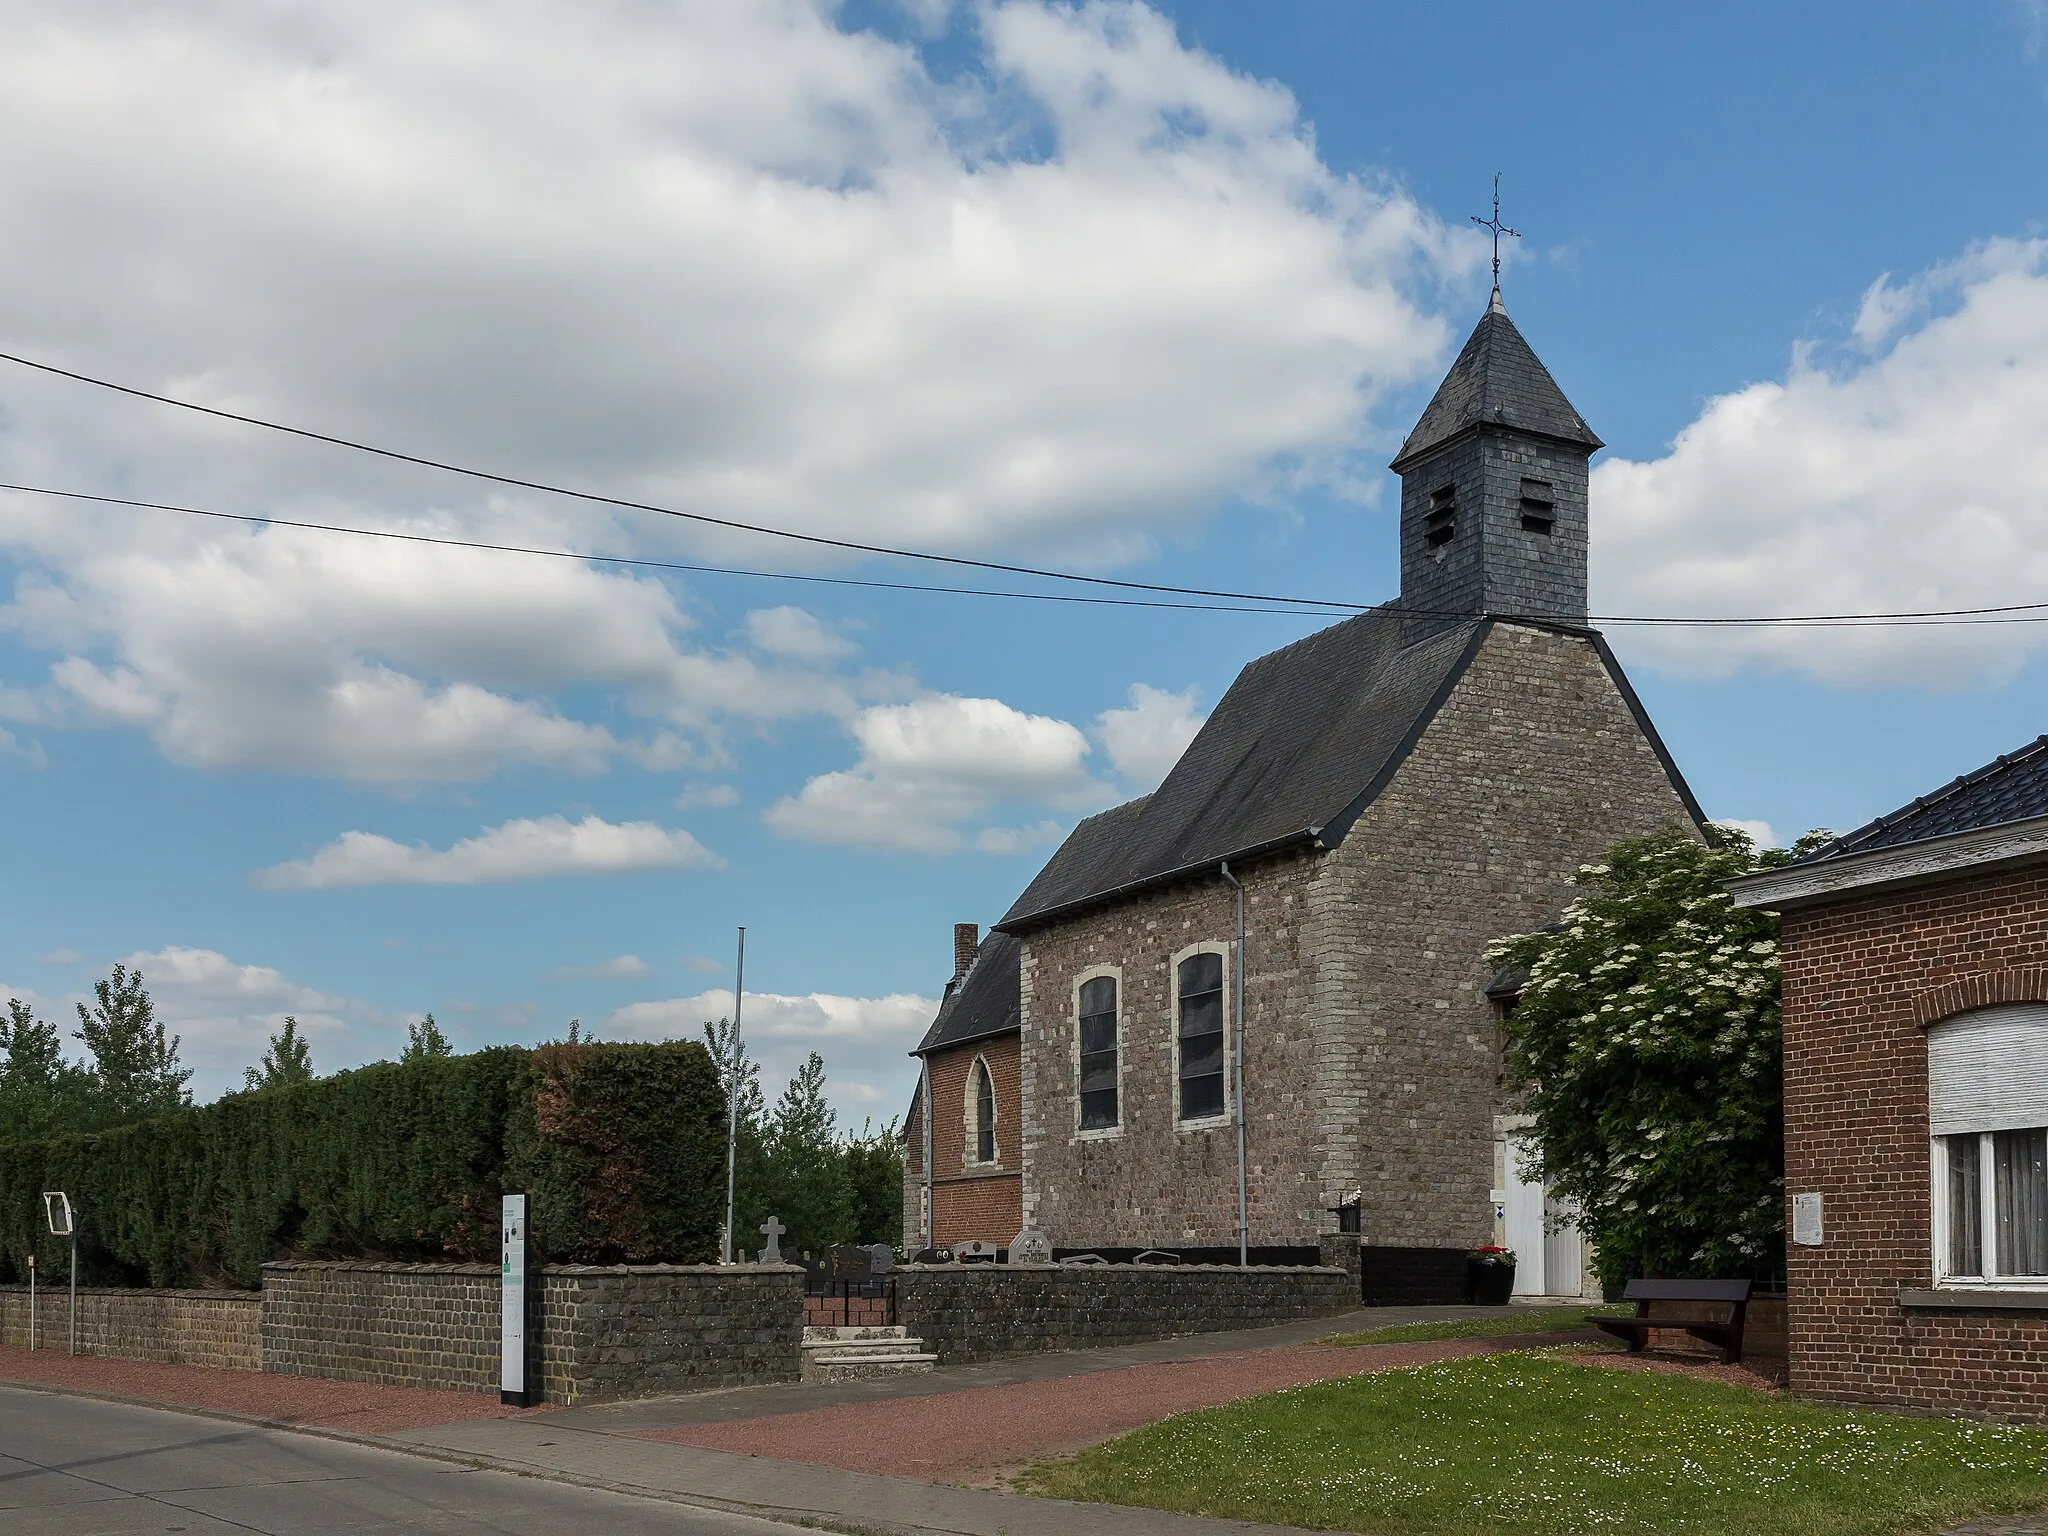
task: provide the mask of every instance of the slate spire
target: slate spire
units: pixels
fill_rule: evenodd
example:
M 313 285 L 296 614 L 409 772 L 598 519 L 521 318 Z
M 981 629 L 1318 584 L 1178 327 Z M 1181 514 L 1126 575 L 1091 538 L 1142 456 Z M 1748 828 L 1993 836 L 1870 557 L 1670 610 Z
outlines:
M 1408 627 L 1412 638 L 1422 638 L 1463 616 L 1515 616 L 1578 624 L 1586 621 L 1587 485 L 1590 455 L 1603 446 L 1515 326 L 1496 286 L 1489 305 L 1390 467 L 1402 477 L 1402 603 L 1414 616 Z

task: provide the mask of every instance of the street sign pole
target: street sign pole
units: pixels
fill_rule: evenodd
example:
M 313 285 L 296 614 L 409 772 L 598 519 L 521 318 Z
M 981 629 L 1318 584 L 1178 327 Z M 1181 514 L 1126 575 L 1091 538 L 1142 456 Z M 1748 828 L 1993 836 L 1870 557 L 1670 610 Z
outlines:
M 501 1217 L 501 1404 L 524 1407 L 532 1401 L 527 1386 L 527 1317 L 526 1274 L 528 1211 L 528 1198 L 524 1193 L 503 1195 Z
M 70 1240 L 69 1354 L 77 1355 L 77 1254 L 75 1213 L 66 1192 L 46 1190 L 43 1194 L 48 1227 L 52 1235 L 65 1236 Z
M 32 1353 L 37 1347 L 37 1273 L 36 1256 L 32 1251 L 28 1256 L 28 1265 L 30 1304 L 29 1348 Z

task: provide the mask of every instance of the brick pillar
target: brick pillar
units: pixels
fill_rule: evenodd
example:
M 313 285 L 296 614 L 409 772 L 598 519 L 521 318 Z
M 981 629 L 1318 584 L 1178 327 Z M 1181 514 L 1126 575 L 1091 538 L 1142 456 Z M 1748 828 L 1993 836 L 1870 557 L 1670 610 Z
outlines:
M 954 928 L 954 945 L 955 967 L 952 980 L 957 981 L 963 977 L 977 956 L 979 945 L 979 929 L 976 923 L 955 923 Z

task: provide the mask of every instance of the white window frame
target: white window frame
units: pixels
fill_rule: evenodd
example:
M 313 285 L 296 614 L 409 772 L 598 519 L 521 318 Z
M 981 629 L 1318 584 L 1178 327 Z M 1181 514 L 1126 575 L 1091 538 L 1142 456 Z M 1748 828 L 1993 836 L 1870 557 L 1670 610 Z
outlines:
M 2017 1049 L 2032 1057 L 2039 1044 L 2021 1044 L 2047 1027 L 2039 1004 L 2003 1004 L 1970 1009 L 1933 1022 L 1928 1026 L 1929 1067 L 1928 1102 L 1930 1126 L 1930 1223 L 1932 1272 L 1938 1287 L 1960 1289 L 1975 1288 L 2048 1292 L 2048 1275 L 2004 1275 L 1998 1268 L 1997 1183 L 1993 1148 L 1998 1130 L 1934 1131 L 1934 1125 L 1942 1122 L 1934 1060 L 1936 1032 L 1972 1021 L 1995 1030 L 2001 1023 L 2011 1027 L 2015 1013 L 2026 1028 L 2019 1037 L 2001 1043 L 1993 1036 L 1993 1051 Z M 1979 1274 L 1958 1274 L 1949 1267 L 1952 1218 L 1949 1202 L 1949 1138 L 1971 1134 L 1977 1138 L 1979 1162 Z M 1970 1118 L 2012 1130 L 2047 1130 L 2010 1122 L 2031 1118 L 2041 1108 L 2035 1100 L 2022 1098 L 2001 1103 L 1994 1097 L 1987 1113 Z
M 1078 973 L 1073 981 L 1070 994 L 1071 1045 L 1070 1062 L 1074 1087 L 1072 1140 L 1107 1140 L 1122 1137 L 1127 1119 L 1127 1103 L 1124 1085 L 1126 1055 L 1125 1021 L 1126 1017 L 1125 990 L 1122 967 L 1115 965 L 1097 965 Z M 1080 1086 L 1081 1058 L 1080 1020 L 1080 994 L 1087 982 L 1105 978 L 1112 980 L 1116 988 L 1115 1031 L 1117 1066 L 1116 1076 L 1117 1120 L 1112 1126 L 1084 1128 L 1081 1123 L 1082 1110 Z
M 963 1138 L 962 1171 L 997 1169 L 1003 1167 L 1000 1145 L 1000 1097 L 995 1085 L 993 1071 L 984 1054 L 977 1053 L 970 1064 L 965 1081 L 963 1095 Z M 981 1128 L 978 1086 L 982 1072 L 987 1073 L 990 1090 L 990 1135 L 993 1158 L 984 1162 L 979 1156 L 979 1132 Z
M 1984 1287 L 2005 1290 L 2048 1291 L 2048 1275 L 2004 1275 L 1998 1271 L 1996 1189 L 1993 1152 L 1994 1132 L 1964 1133 L 1977 1135 L 1979 1148 L 1979 1236 L 1981 1274 L 1958 1274 L 1949 1269 L 1950 1241 L 1948 1136 L 1931 1137 L 1933 1269 L 1937 1286 L 1944 1288 Z
M 1173 1122 L 1176 1131 L 1201 1132 L 1234 1125 L 1234 1045 L 1235 1031 L 1232 945 L 1226 941 L 1201 941 L 1177 951 L 1169 961 L 1169 1004 L 1168 1029 L 1171 1057 L 1170 1090 Z M 1222 960 L 1223 1075 L 1223 1110 L 1217 1115 L 1188 1119 L 1181 1116 L 1180 995 L 1182 962 L 1200 954 L 1217 954 Z

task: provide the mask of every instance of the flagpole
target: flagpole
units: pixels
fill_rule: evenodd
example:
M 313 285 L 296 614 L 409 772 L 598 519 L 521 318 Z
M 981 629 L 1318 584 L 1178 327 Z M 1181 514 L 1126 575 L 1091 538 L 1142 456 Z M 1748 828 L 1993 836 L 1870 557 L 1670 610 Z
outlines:
M 728 1079 L 729 1093 L 728 1164 L 727 1206 L 721 1263 L 733 1263 L 735 1244 L 734 1238 L 737 1114 L 741 1081 L 740 1029 L 744 979 L 744 925 L 738 928 L 738 944 Z

